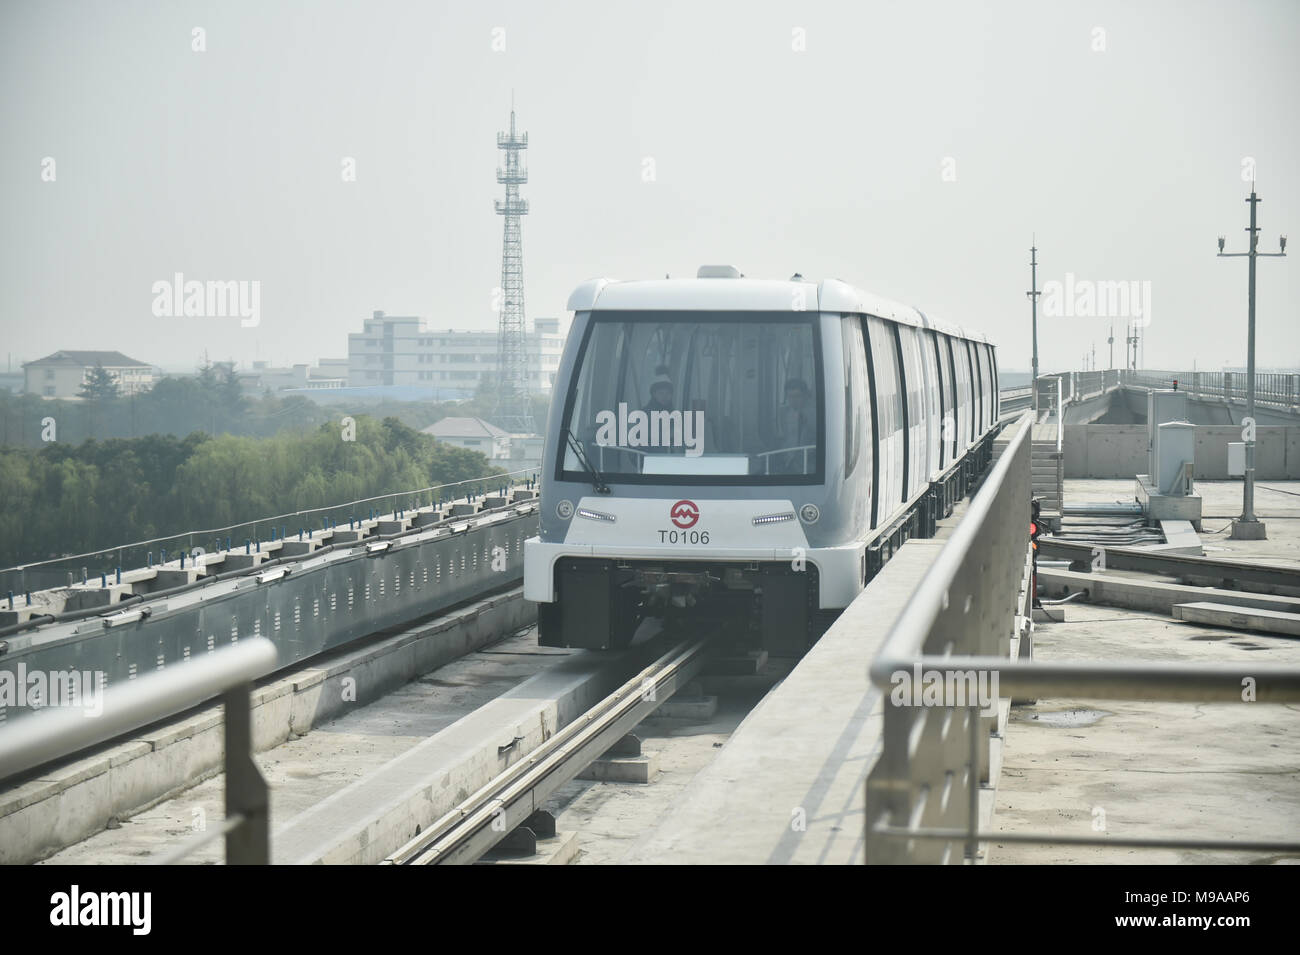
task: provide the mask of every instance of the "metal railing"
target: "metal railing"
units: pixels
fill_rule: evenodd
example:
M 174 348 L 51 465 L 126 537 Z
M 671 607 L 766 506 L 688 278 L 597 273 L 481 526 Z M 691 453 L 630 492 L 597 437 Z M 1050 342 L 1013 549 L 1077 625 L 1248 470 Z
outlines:
M 1049 832 L 989 833 L 979 829 L 979 789 L 989 783 L 989 745 L 998 723 L 997 713 L 984 713 L 968 699 L 948 698 L 939 706 L 896 704 L 887 690 L 901 685 L 900 675 L 917 679 L 927 673 L 963 677 L 963 685 L 990 686 L 994 696 L 1027 699 L 1054 696 L 1088 699 L 1158 700 L 1198 703 L 1252 700 L 1259 703 L 1300 702 L 1300 668 L 1241 664 L 1171 664 L 1136 661 L 1053 663 L 1009 659 L 1010 636 L 1023 620 L 1028 566 L 1030 416 L 1026 416 L 965 516 L 917 588 L 870 668 L 871 682 L 886 691 L 881 755 L 868 778 L 866 797 L 866 855 L 869 863 L 976 861 L 978 843 L 991 841 L 1300 852 L 1300 842 L 1146 836 L 1075 835 Z M 965 855 L 953 854 L 953 844 L 965 844 Z
M 277 659 L 275 647 L 267 639 L 255 638 L 105 690 L 93 690 L 73 705 L 53 706 L 0 729 L 0 782 L 122 735 L 141 725 L 166 718 L 220 696 L 224 705 L 225 733 L 225 818 L 222 824 L 199 834 L 160 861 L 166 864 L 174 863 L 217 836 L 224 835 L 228 864 L 269 864 L 269 802 L 267 785 L 252 758 L 251 682 L 274 668 Z
M 1061 377 L 1057 377 L 1056 411 L 1056 450 L 1059 456 L 1063 451 L 1064 412 L 1066 397 L 1064 390 L 1064 383 Z
M 1114 388 L 1120 383 L 1120 373 L 1117 369 L 1104 371 L 1072 372 L 1040 376 L 1035 382 L 1035 390 L 1040 403 L 1037 407 L 1042 410 L 1044 401 L 1051 402 L 1054 393 L 1059 393 L 1059 402 L 1052 407 L 1061 407 L 1065 404 L 1101 394 Z
M 1121 383 L 1138 387 L 1171 389 L 1177 381 L 1177 388 L 1190 394 L 1234 400 L 1246 400 L 1247 376 L 1242 372 L 1213 372 L 1150 370 L 1140 369 L 1135 371 L 1127 370 L 1119 372 Z M 1300 404 L 1300 374 L 1282 373 L 1257 373 L 1255 401 L 1260 404 L 1290 409 Z
M 1033 389 L 1027 386 L 1023 387 L 1002 389 L 999 393 L 999 408 L 1000 416 L 1012 416 L 1016 413 L 1032 405 L 1033 399 Z
M 958 827 L 977 817 L 980 782 L 988 780 L 990 735 L 997 723 L 997 714 L 981 714 L 978 704 L 966 708 L 892 705 L 889 692 L 905 678 L 920 679 L 926 667 L 948 668 L 946 658 L 955 653 L 1006 662 L 1016 618 L 1016 600 L 1026 573 L 1030 517 L 1030 457 L 1033 416 L 1026 413 L 1015 426 L 1009 444 L 895 624 L 870 669 L 871 681 L 886 693 L 880 758 L 869 774 L 867 786 L 867 860 L 874 863 L 949 861 L 950 847 L 938 842 L 915 846 L 888 831 L 900 826 L 910 831 L 938 827 Z
M 121 544 L 97 550 L 24 563 L 0 570 L 0 597 L 7 592 L 17 595 L 16 601 L 24 601 L 24 594 L 51 587 L 66 586 L 100 578 L 109 578 L 132 569 L 183 563 L 203 554 L 243 546 L 247 540 L 253 544 L 303 532 L 309 536 L 338 527 L 339 523 L 374 519 L 382 515 L 452 501 L 470 494 L 479 495 L 518 484 L 538 474 L 536 467 L 375 496 L 332 505 L 304 509 L 208 529 L 182 531 L 175 534 Z

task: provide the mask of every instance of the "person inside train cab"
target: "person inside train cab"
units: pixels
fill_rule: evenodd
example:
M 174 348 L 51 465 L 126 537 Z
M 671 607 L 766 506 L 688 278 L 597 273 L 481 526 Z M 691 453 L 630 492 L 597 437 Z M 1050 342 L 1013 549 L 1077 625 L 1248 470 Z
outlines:
M 651 400 L 642 408 L 654 428 L 655 419 L 651 417 L 654 412 L 671 412 L 677 410 L 674 406 L 674 385 L 668 373 L 669 369 L 662 364 L 655 368 L 655 376 L 650 385 Z M 651 453 L 669 453 L 674 448 L 667 442 L 657 440 L 644 450 Z
M 655 371 L 655 377 L 650 384 L 650 401 L 641 409 L 648 414 L 654 411 L 674 411 L 673 402 L 674 387 L 666 366 L 658 365 Z
M 785 400 L 779 411 L 779 427 L 778 434 L 783 447 L 801 447 L 815 444 L 817 435 L 816 406 L 806 382 L 801 379 L 793 378 L 786 381 L 784 392 Z

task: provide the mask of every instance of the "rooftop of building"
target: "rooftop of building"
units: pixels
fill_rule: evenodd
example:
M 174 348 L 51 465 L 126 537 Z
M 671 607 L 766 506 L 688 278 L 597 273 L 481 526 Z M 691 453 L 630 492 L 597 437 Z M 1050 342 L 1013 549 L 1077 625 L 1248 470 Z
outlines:
M 127 356 L 118 351 L 68 350 L 59 350 L 43 358 L 25 363 L 24 367 L 39 365 L 84 366 L 101 365 L 105 367 L 150 367 L 147 363 L 138 361 Z
M 480 418 L 474 417 L 446 417 L 423 429 L 423 433 L 432 435 L 436 438 L 480 438 L 485 437 L 498 438 L 509 437 L 508 432 Z

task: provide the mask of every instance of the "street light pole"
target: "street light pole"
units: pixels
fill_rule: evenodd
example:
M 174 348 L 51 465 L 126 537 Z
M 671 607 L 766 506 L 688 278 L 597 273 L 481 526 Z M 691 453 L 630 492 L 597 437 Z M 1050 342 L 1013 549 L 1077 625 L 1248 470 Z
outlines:
M 1266 539 L 1266 526 L 1256 518 L 1254 510 L 1255 448 L 1255 343 L 1256 261 L 1257 257 L 1285 257 L 1286 236 L 1280 238 L 1278 253 L 1258 253 L 1257 205 L 1260 201 L 1252 184 L 1252 191 L 1247 201 L 1250 205 L 1250 223 L 1248 231 L 1248 253 L 1224 253 L 1225 237 L 1218 237 L 1219 257 L 1248 257 L 1248 330 L 1247 363 L 1247 412 L 1244 421 L 1243 437 L 1245 441 L 1245 467 L 1242 516 L 1232 524 L 1231 538 L 1253 540 Z
M 1032 356 L 1031 382 L 1033 406 L 1037 411 L 1037 381 L 1039 369 L 1037 334 L 1037 317 L 1036 313 L 1037 299 L 1041 293 L 1037 290 L 1036 277 L 1036 243 L 1031 248 L 1031 290 L 1025 293 L 1031 300 Z

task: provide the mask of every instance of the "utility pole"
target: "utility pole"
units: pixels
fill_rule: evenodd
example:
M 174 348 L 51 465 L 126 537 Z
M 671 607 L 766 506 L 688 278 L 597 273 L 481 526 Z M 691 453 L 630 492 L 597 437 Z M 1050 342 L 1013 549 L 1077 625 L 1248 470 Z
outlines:
M 1131 371 L 1136 371 L 1138 366 L 1137 358 L 1138 356 L 1138 326 L 1134 323 L 1129 326 L 1129 333 L 1126 338 L 1126 361 Z
M 1247 201 L 1250 205 L 1248 253 L 1224 253 L 1225 237 L 1218 237 L 1218 257 L 1248 257 L 1247 412 L 1242 436 L 1245 440 L 1245 467 L 1242 516 L 1232 524 L 1231 539 L 1266 540 L 1266 526 L 1256 518 L 1253 506 L 1255 467 L 1255 347 L 1256 257 L 1285 257 L 1286 237 L 1280 236 L 1278 253 L 1258 253 L 1257 205 L 1260 201 L 1252 181 L 1252 191 Z
M 1036 281 L 1036 241 L 1031 247 L 1031 290 L 1025 293 L 1031 300 L 1032 354 L 1031 384 L 1034 409 L 1037 410 L 1037 390 L 1036 383 L 1039 372 L 1037 326 L 1037 298 L 1042 293 L 1038 291 Z
M 1110 324 L 1108 337 L 1107 341 L 1109 348 L 1108 370 L 1114 370 L 1113 353 L 1113 345 L 1115 341 L 1113 331 L 1113 318 Z

